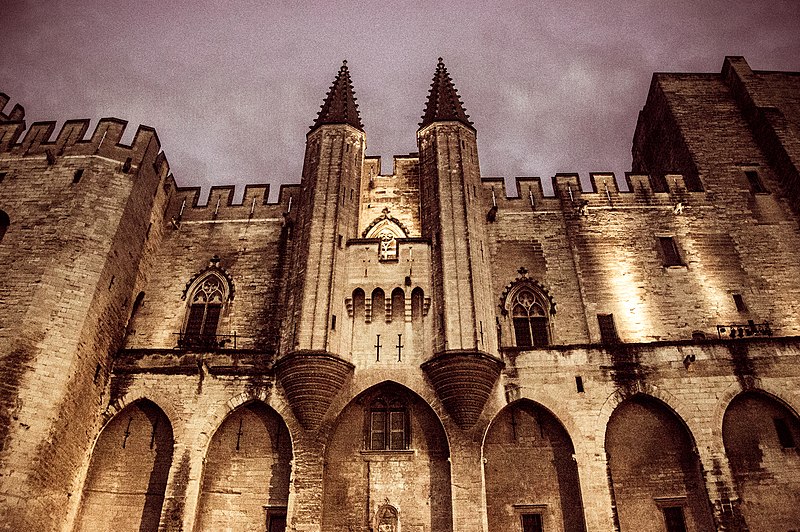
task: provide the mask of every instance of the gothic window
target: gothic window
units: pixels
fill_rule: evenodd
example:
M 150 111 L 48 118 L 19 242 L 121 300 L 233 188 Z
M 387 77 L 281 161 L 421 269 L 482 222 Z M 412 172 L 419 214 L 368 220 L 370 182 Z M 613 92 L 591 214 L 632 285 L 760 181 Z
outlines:
M 389 399 L 379 398 L 372 402 L 370 406 L 368 420 L 368 449 L 373 450 L 404 450 L 408 448 L 409 438 L 408 429 L 409 423 L 407 406 L 397 398 Z
M 520 347 L 539 347 L 549 345 L 549 322 L 543 301 L 530 289 L 524 288 L 515 294 L 511 302 L 512 315 L 516 345 Z
M 217 328 L 225 296 L 225 289 L 221 279 L 216 275 L 208 275 L 197 284 L 190 298 L 189 309 L 183 336 L 184 345 L 193 346 L 216 345 Z

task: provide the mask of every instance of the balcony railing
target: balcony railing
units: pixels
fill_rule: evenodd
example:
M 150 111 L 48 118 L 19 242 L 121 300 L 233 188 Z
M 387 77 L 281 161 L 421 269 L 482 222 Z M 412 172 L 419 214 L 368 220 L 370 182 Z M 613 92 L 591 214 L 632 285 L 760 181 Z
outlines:
M 203 349 L 208 350 L 233 349 L 237 349 L 237 335 L 235 331 L 233 334 L 219 335 L 205 335 L 187 334 L 182 332 L 172 333 L 178 337 L 177 342 L 177 347 L 181 349 Z
M 755 323 L 752 319 L 745 324 L 738 324 L 718 325 L 716 326 L 719 338 L 727 337 L 732 339 L 756 336 L 762 336 L 771 337 L 773 332 L 768 321 L 761 323 Z

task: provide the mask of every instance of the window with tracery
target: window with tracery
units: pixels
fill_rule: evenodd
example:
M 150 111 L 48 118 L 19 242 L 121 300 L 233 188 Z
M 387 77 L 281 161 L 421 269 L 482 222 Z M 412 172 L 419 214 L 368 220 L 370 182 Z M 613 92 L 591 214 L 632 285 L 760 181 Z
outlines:
M 189 310 L 184 333 L 184 343 L 190 345 L 209 345 L 215 343 L 217 328 L 225 296 L 225 291 L 221 279 L 215 275 L 209 275 L 198 284 L 191 296 Z
M 515 294 L 511 303 L 511 307 L 516 347 L 535 347 L 546 346 L 550 344 L 549 327 L 549 321 L 544 302 L 535 292 L 529 289 L 522 289 Z
M 373 450 L 404 450 L 408 448 L 409 441 L 408 426 L 408 411 L 406 405 L 398 399 L 381 399 L 376 400 L 371 404 L 369 412 L 369 432 L 368 449 Z

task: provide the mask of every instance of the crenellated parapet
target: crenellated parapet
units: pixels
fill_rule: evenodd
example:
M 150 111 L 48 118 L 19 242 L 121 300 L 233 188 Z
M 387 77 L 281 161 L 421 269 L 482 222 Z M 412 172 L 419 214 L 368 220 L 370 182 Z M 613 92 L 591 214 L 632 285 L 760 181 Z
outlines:
M 38 158 L 45 157 L 50 165 L 55 164 L 60 157 L 88 156 L 97 156 L 118 161 L 123 165 L 119 168 L 126 173 L 135 174 L 149 153 L 159 154 L 153 161 L 159 175 L 170 172 L 166 158 L 161 151 L 161 145 L 155 130 L 147 126 L 139 126 L 130 145 L 123 144 L 121 140 L 127 125 L 126 121 L 114 118 L 102 118 L 89 138 L 85 138 L 89 125 L 89 119 L 66 121 L 57 135 L 53 138 L 56 122 L 35 122 L 25 132 L 25 123 L 21 121 L 0 123 L 0 159 L 9 156 L 19 158 Z
M 5 122 L 23 121 L 25 112 L 23 107 L 19 104 L 15 104 L 11 110 L 7 114 L 3 112 L 4 109 L 10 100 L 9 96 L 4 93 L 0 93 L 0 123 Z
M 706 192 L 693 192 L 688 190 L 685 178 L 682 174 L 670 174 L 654 176 L 629 172 L 625 174 L 625 188 L 621 188 L 615 174 L 611 172 L 591 172 L 588 177 L 589 190 L 585 189 L 578 173 L 558 173 L 553 178 L 519 177 L 515 179 L 515 189 L 507 190 L 504 179 L 499 177 L 482 178 L 483 201 L 486 206 L 489 222 L 499 212 L 505 209 L 517 211 L 524 210 L 544 212 L 562 211 L 566 214 L 585 214 L 594 209 L 637 208 L 658 208 L 669 207 L 681 209 L 690 205 L 708 204 L 710 200 Z
M 269 201 L 270 184 L 247 184 L 244 189 L 241 199 L 236 201 L 236 185 L 212 186 L 206 201 L 202 202 L 201 187 L 177 187 L 169 216 L 176 222 L 196 221 L 270 219 L 285 219 L 297 207 L 301 189 L 300 185 L 281 185 L 276 203 Z

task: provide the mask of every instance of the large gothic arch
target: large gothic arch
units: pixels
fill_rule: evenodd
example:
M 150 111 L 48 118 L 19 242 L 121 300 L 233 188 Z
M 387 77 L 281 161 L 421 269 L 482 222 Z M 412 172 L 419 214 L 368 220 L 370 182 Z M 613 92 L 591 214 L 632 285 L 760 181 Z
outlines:
M 520 399 L 505 406 L 493 419 L 487 430 L 483 446 L 485 490 L 489 530 L 519 530 L 525 520 L 538 520 L 544 530 L 563 532 L 583 532 L 585 528 L 579 476 L 572 439 L 559 419 L 547 408 L 529 399 Z
M 173 453 L 173 432 L 171 423 L 161 408 L 148 399 L 137 399 L 121 409 L 102 429 L 95 444 L 85 482 L 75 530 L 90 532 L 125 530 L 158 530 Z
M 417 394 L 405 386 L 389 381 L 384 381 L 368 388 L 353 399 L 341 410 L 334 423 L 326 446 L 323 496 L 322 531 L 369 529 L 384 516 L 388 508 L 395 512 L 398 520 L 395 530 L 420 529 L 445 532 L 452 529 L 452 506 L 448 441 L 441 421 L 431 407 Z

